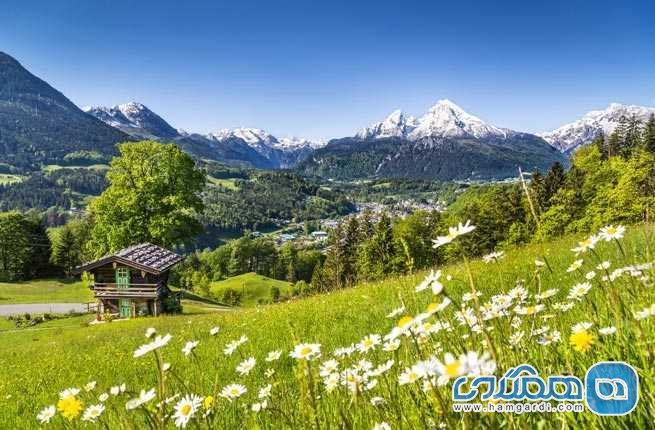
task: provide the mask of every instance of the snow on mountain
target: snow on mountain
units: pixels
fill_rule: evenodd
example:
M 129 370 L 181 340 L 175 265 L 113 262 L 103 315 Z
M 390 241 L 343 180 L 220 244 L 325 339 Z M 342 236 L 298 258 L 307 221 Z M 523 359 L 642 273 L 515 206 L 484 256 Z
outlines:
M 172 127 L 162 118 L 142 104 L 135 101 L 110 107 L 100 106 L 89 106 L 82 108 L 83 111 L 96 117 L 109 125 L 122 130 L 132 135 L 143 137 L 170 138 L 174 138 L 178 136 L 178 132 Z
M 293 151 L 301 149 L 315 149 L 319 147 L 324 146 L 324 142 L 315 142 L 304 138 L 294 137 L 288 137 L 278 138 L 263 130 L 255 128 L 238 128 L 234 129 L 224 129 L 208 135 L 209 138 L 219 141 L 225 141 L 229 139 L 241 139 L 250 146 L 256 149 L 268 150 L 272 148 L 284 151 Z
M 363 139 L 369 139 L 391 137 L 406 137 L 410 132 L 416 128 L 417 124 L 417 119 L 411 116 L 406 116 L 400 109 L 393 112 L 382 121 L 365 128 L 358 132 L 355 137 Z
M 381 122 L 373 124 L 357 133 L 355 137 L 362 139 L 375 139 L 389 137 L 404 137 L 410 140 L 417 140 L 425 137 L 440 138 L 467 137 L 481 138 L 496 137 L 504 138 L 508 135 L 504 130 L 486 123 L 480 119 L 466 112 L 450 100 L 440 100 L 424 115 L 417 119 L 411 116 L 404 115 L 400 110 L 396 110 Z
M 563 152 L 571 152 L 579 147 L 589 143 L 602 132 L 607 136 L 613 132 L 622 117 L 629 117 L 634 116 L 642 121 L 647 121 L 651 114 L 655 114 L 655 108 L 645 107 L 633 105 L 625 105 L 617 103 L 611 103 L 606 109 L 591 111 L 586 114 L 581 118 L 571 123 L 562 126 L 552 131 L 537 134 L 553 146 Z

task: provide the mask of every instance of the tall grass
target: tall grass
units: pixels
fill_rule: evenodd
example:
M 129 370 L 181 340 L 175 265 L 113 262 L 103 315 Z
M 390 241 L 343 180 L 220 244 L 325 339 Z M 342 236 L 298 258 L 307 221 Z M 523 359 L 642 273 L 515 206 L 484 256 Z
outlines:
M 473 428 L 649 428 L 653 422 L 653 361 L 655 357 L 653 272 L 651 248 L 651 228 L 647 226 L 633 230 L 625 239 L 602 241 L 574 256 L 575 239 L 530 246 L 483 260 L 442 268 L 440 273 L 396 278 L 289 304 L 276 305 L 229 314 L 147 319 L 62 331 L 56 336 L 20 333 L 3 335 L 0 368 L 0 395 L 7 405 L 0 409 L 0 426 L 38 427 L 37 413 L 51 404 L 56 412 L 47 425 L 56 428 L 169 428 L 185 425 L 189 428 L 348 428 Z M 607 360 L 625 360 L 637 369 L 640 379 L 640 401 L 634 412 L 622 417 L 600 417 L 590 413 L 463 414 L 452 412 L 451 388 L 454 377 L 470 373 L 502 373 L 520 363 L 530 363 L 543 375 L 572 374 L 582 378 L 591 364 Z M 154 338 L 171 333 L 171 341 L 152 344 Z M 142 335 L 151 325 L 158 333 L 147 338 Z M 280 351 L 279 359 L 267 361 L 270 352 Z M 458 247 L 455 233 L 447 245 Z M 99 417 L 90 418 L 94 405 Z

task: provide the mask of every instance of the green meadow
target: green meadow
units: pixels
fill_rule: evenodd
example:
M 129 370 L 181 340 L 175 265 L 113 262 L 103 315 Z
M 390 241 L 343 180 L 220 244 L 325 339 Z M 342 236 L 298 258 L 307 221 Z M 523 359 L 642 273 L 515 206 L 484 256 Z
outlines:
M 49 404 L 61 408 L 44 428 L 175 428 L 175 416 L 186 411 L 188 428 L 334 428 L 372 429 L 375 424 L 386 423 L 392 428 L 507 428 L 511 429 L 584 427 L 627 429 L 652 427 L 654 404 L 655 317 L 647 309 L 655 302 L 652 267 L 634 267 L 620 271 L 612 280 L 602 280 L 618 268 L 652 261 L 652 227 L 631 227 L 622 241 L 601 241 L 577 257 L 571 251 L 581 236 L 509 250 L 496 262 L 471 261 L 440 268 L 444 291 L 415 291 L 427 273 L 418 273 L 285 303 L 220 312 L 117 321 L 87 327 L 79 316 L 68 325 L 59 321 L 40 324 L 38 328 L 0 332 L 0 428 L 38 428 L 37 414 Z M 445 372 L 445 384 L 423 375 L 412 381 L 411 369 L 417 362 L 431 358 L 447 364 L 452 353 L 456 371 L 465 353 L 476 352 L 481 362 L 494 363 L 498 376 L 519 363 L 533 364 L 543 378 L 552 374 L 573 374 L 583 379 L 587 367 L 601 360 L 622 360 L 634 365 L 640 377 L 640 402 L 631 414 L 620 417 L 600 417 L 589 412 L 540 414 L 465 414 L 452 412 L 451 390 L 453 373 Z M 513 301 L 506 314 L 487 319 L 481 332 L 457 317 L 460 309 L 468 309 L 474 315 L 502 296 Z M 99 404 L 105 409 L 95 424 L 82 421 L 82 410 L 61 401 L 59 393 L 74 386 L 82 390 L 71 398 L 82 408 Z M 152 342 L 143 335 L 152 326 L 159 335 L 172 334 L 168 343 L 137 358 L 132 355 L 142 345 Z M 395 327 L 403 327 L 396 351 L 385 351 L 384 340 L 367 342 L 367 335 L 386 335 Z M 569 299 L 573 286 L 588 283 L 592 286 L 585 294 Z M 242 336 L 248 338 L 229 355 L 223 350 Z M 132 410 L 125 409 L 130 399 L 139 398 L 142 389 L 144 400 Z M 252 357 L 257 361 L 251 370 L 236 367 Z M 438 312 L 431 305 L 450 299 L 453 303 Z M 311 343 L 295 351 L 306 358 L 292 358 L 289 353 L 302 343 Z M 270 351 L 281 351 L 279 360 L 265 361 Z M 247 391 L 240 394 L 225 389 L 236 383 Z M 125 391 L 117 395 L 104 394 L 125 383 Z M 402 322 L 422 314 L 427 318 L 409 325 Z M 189 341 L 198 341 L 196 347 L 187 347 L 188 356 L 182 350 Z M 156 399 L 148 399 L 147 390 L 155 387 Z M 353 346 L 355 350 L 335 354 L 336 349 Z M 615 334 L 601 335 L 607 327 L 615 327 Z M 183 408 L 186 394 L 198 395 L 187 399 L 190 408 Z M 581 323 L 591 323 L 580 331 L 572 328 Z M 87 392 L 83 387 L 94 380 L 97 384 Z M 609 269 L 596 269 L 604 261 L 609 261 Z M 392 361 L 387 369 L 370 371 Z M 577 258 L 583 262 L 567 271 Z M 387 318 L 395 308 L 406 308 Z M 259 392 L 270 384 L 270 394 Z M 161 409 L 156 403 L 167 400 Z M 209 333 L 216 326 L 218 334 Z
M 93 293 L 88 287 L 88 283 L 80 281 L 64 281 L 53 279 L 46 279 L 17 283 L 4 283 L 0 282 L 0 305 L 35 303 L 84 303 L 94 301 Z
M 286 298 L 290 297 L 292 289 L 292 285 L 288 282 L 278 280 L 270 278 L 250 272 L 223 280 L 211 283 L 210 288 L 210 292 L 212 296 L 220 300 L 224 295 L 226 290 L 232 290 L 237 292 L 242 296 L 239 305 L 246 306 L 252 306 L 264 302 L 271 302 L 271 292 L 274 287 L 279 289 L 281 298 Z

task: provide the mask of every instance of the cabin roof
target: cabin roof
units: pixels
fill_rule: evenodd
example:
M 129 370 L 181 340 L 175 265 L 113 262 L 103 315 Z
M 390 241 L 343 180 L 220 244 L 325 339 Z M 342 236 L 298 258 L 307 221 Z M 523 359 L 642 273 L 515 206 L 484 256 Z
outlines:
M 183 257 L 167 249 L 148 243 L 142 243 L 118 251 L 95 260 L 76 267 L 76 272 L 80 273 L 115 262 L 139 269 L 156 275 L 163 273 L 182 260 Z

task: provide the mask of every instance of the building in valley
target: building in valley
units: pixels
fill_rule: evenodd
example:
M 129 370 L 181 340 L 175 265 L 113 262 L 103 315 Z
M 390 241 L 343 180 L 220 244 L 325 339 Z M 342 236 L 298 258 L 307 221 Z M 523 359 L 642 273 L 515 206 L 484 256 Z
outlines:
M 171 251 L 149 243 L 144 243 L 123 249 L 117 252 L 84 264 L 76 268 L 77 273 L 87 272 L 93 275 L 93 281 L 90 287 L 93 291 L 98 302 L 98 316 L 108 313 L 123 318 L 150 315 L 156 316 L 162 313 L 180 309 L 180 298 L 178 293 L 172 292 L 168 286 L 169 271 L 173 266 L 181 261 L 183 257 Z

